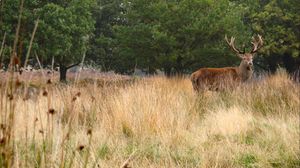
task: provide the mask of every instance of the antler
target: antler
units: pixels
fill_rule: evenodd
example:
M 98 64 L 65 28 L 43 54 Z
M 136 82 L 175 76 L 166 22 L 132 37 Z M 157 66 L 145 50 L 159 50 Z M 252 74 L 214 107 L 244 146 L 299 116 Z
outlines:
M 253 45 L 253 49 L 252 47 L 251 53 L 256 53 L 263 45 L 262 35 L 261 37 L 258 33 L 258 39 L 257 39 L 253 37 L 252 38 L 252 42 L 251 42 Z
M 231 36 L 230 43 L 227 37 L 227 35 L 225 35 L 225 39 L 230 48 L 235 52 L 239 54 L 243 54 L 246 52 L 243 52 L 236 48 L 234 44 L 235 39 L 236 38 L 232 37 Z

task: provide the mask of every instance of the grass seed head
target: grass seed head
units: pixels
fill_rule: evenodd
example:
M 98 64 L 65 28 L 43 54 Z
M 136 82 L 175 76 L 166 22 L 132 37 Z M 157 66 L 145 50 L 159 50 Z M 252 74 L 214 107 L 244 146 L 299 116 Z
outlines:
M 4 124 L 0 124 L 0 128 L 3 130 L 5 130 L 5 128 L 6 128 Z
M 53 115 L 57 112 L 52 108 L 50 108 L 48 111 L 49 114 Z
M 87 131 L 87 135 L 91 135 L 92 133 L 92 129 L 88 129 Z
M 78 151 L 82 151 L 85 147 L 84 145 L 79 145 L 77 148 Z
M 3 145 L 7 142 L 6 141 L 5 137 L 2 137 L 0 140 L 0 144 Z
M 47 82 L 47 84 L 52 84 L 52 83 L 51 79 L 48 79 Z
M 10 101 L 14 99 L 13 95 L 12 94 L 8 94 L 7 97 L 8 97 Z
M 46 97 L 48 96 L 48 93 L 45 89 L 42 94 L 45 98 Z

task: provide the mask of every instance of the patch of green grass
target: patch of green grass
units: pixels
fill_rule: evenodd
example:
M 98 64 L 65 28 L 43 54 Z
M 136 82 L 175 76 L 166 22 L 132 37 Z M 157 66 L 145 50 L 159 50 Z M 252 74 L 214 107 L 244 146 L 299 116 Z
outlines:
M 99 158 L 104 160 L 105 159 L 109 159 L 109 157 L 111 153 L 111 151 L 109 147 L 105 142 L 104 144 L 102 144 L 99 148 L 98 146 L 97 153 Z
M 251 135 L 246 135 L 245 139 L 245 143 L 248 145 L 253 145 L 255 140 L 253 136 Z
M 175 150 L 170 152 L 170 155 L 173 160 L 178 166 L 185 167 L 195 167 L 199 166 L 199 164 L 201 160 L 199 155 L 192 149 L 187 149 L 185 150 Z
M 269 161 L 273 167 L 288 168 L 300 168 L 300 153 L 296 154 L 293 154 L 288 151 L 281 145 L 279 148 L 280 157 Z
M 261 133 L 262 135 L 262 131 L 260 123 L 254 122 L 253 124 L 255 125 L 254 128 L 251 129 L 247 131 L 245 135 L 242 136 L 242 143 L 249 145 L 253 145 L 257 143 L 258 143 L 257 140 L 257 135 L 258 137 Z
M 277 168 L 300 168 L 300 159 L 298 158 L 293 158 L 289 157 L 287 158 L 283 158 L 283 160 L 280 159 L 276 160 L 270 160 L 269 163 L 270 163 L 272 167 Z
M 287 165 L 286 164 L 287 167 L 300 168 L 300 157 L 299 159 L 300 154 L 298 154 L 298 158 L 294 158 L 290 157 L 285 160 L 285 161 Z
M 138 149 L 139 149 L 139 147 L 138 143 L 132 140 L 130 140 L 127 144 L 124 150 L 124 154 L 127 156 L 131 154 Z
M 262 99 L 261 101 L 261 98 L 256 98 L 258 99 L 253 99 L 253 102 L 251 108 L 252 106 L 253 111 L 254 111 L 261 114 L 265 116 L 267 114 L 270 112 L 269 106 L 264 103 Z
M 239 165 L 246 168 L 253 168 L 258 167 L 254 164 L 256 164 L 258 160 L 257 161 L 257 157 L 253 154 L 249 153 L 245 153 L 243 154 L 239 157 L 237 161 L 238 165 Z
M 158 162 L 162 156 L 161 156 L 162 154 L 161 153 L 162 149 L 161 151 L 161 146 L 158 144 L 146 144 L 145 148 L 143 150 L 142 148 L 141 155 L 143 156 L 151 160 L 151 161 Z

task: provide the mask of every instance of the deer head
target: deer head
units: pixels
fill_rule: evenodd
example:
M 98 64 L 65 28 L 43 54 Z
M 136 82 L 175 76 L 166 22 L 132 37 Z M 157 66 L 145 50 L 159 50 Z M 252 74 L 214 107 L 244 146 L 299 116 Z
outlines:
M 242 51 L 236 48 L 234 43 L 235 39 L 234 37 L 231 37 L 230 42 L 228 39 L 226 35 L 225 34 L 225 39 L 230 48 L 236 53 L 238 57 L 242 59 L 240 66 L 244 67 L 248 70 L 252 70 L 253 62 L 253 57 L 254 57 L 256 52 L 263 46 L 263 41 L 261 36 L 259 35 L 256 37 L 258 38 L 252 37 L 252 42 L 251 42 L 253 46 L 251 51 L 249 52 L 245 52 L 245 49 Z

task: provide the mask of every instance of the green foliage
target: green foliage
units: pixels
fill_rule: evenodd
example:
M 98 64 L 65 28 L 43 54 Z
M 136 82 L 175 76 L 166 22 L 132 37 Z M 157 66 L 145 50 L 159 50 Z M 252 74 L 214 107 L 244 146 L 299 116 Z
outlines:
M 6 62 L 7 64 L 9 59 L 11 51 L 13 47 L 13 43 L 15 38 L 15 34 L 18 20 L 19 2 L 18 0 L 9 0 L 11 1 L 0 2 L 0 37 L 1 41 L 5 31 L 6 33 L 6 38 L 4 52 L 4 60 L 0 60 Z M 20 49 L 24 47 L 24 43 L 28 43 L 29 40 L 28 33 L 27 29 L 29 28 L 29 24 L 23 23 L 20 30 L 19 48 L 18 52 L 20 53 Z M 30 17 L 28 17 L 28 12 L 29 12 L 26 7 L 23 11 L 23 15 L 22 19 L 30 19 Z M 23 5 L 28 5 L 28 2 Z M 28 39 L 25 38 L 28 37 Z
M 300 3 L 296 0 L 287 0 L 283 1 L 279 0 L 268 0 L 266 1 L 258 2 L 254 5 L 248 5 L 253 8 L 249 16 L 250 24 L 253 30 L 253 32 L 258 33 L 263 35 L 265 42 L 263 49 L 263 53 L 266 58 L 267 64 L 272 71 L 276 70 L 278 64 L 286 68 L 289 72 L 293 72 L 300 64 L 299 52 L 300 46 L 300 33 L 299 29 L 300 25 Z
M 49 2 L 33 0 L 34 1 L 25 1 L 20 28 L 20 33 L 17 52 L 17 54 L 23 61 L 26 52 L 34 25 L 34 22 L 39 18 L 40 22 L 34 42 L 33 47 L 33 53 L 37 53 L 44 65 L 50 64 L 53 57 L 55 58 L 56 63 L 65 69 L 71 64 L 77 63 L 80 61 L 83 54 L 88 49 L 88 41 L 94 29 L 94 20 L 92 16 L 92 10 L 95 5 L 95 0 L 79 0 L 57 1 Z M 4 34 L 5 31 L 8 35 L 4 52 L 6 57 L 6 62 L 8 63 L 11 47 L 13 43 L 17 18 L 19 14 L 18 9 L 19 4 L 18 0 L 13 0 L 11 1 L 5 1 L 1 3 L 0 9 L 0 35 Z M 66 71 L 60 71 L 65 75 Z
M 241 41 L 245 38 L 240 38 L 241 35 L 246 34 L 246 29 L 240 17 L 243 9 L 237 5 L 224 0 L 216 2 L 215 1 L 199 0 L 167 1 L 163 2 L 159 1 L 148 1 L 136 0 L 129 3 L 123 16 L 128 22 L 128 24 L 115 27 L 116 35 L 118 43 L 118 57 L 124 65 L 132 70 L 136 66 L 142 69 L 146 69 L 147 72 L 152 73 L 157 69 L 161 69 L 167 71 L 174 70 L 179 73 L 192 70 L 200 66 L 214 66 L 224 62 L 224 35 L 228 33 L 237 36 Z M 215 56 L 219 58 L 212 63 L 200 60 L 205 59 L 210 56 Z M 201 65 L 197 64 L 192 68 L 194 63 L 200 61 Z
M 48 58 L 54 56 L 59 64 L 67 65 L 71 63 L 77 62 L 82 58 L 83 52 L 87 49 L 87 45 L 88 39 L 94 27 L 94 21 L 91 12 L 93 1 L 89 0 L 81 1 L 74 0 L 67 3 L 64 3 L 65 7 L 59 4 L 49 3 L 40 9 L 40 14 L 41 24 L 39 33 L 38 44 L 42 46 L 39 51 L 44 57 Z
M 299 40 L 299 31 L 298 29 L 300 25 L 300 21 L 299 10 L 293 10 L 293 5 L 300 6 L 288 1 L 279 1 L 273 0 L 264 6 L 263 10 L 257 13 L 252 14 L 253 24 L 252 26 L 255 31 L 265 35 L 268 42 L 265 47 L 265 52 L 268 56 L 274 53 L 283 54 L 287 52 L 291 52 L 294 57 L 299 57 L 299 49 L 300 45 Z
M 92 13 L 95 20 L 95 27 L 94 34 L 90 40 L 91 44 L 91 48 L 87 53 L 88 62 L 93 65 L 99 67 L 104 70 L 110 70 L 117 66 L 115 66 L 114 48 L 116 48 L 115 39 L 115 35 L 113 31 L 113 26 L 124 23 L 118 18 L 123 10 L 121 5 L 123 0 L 97 0 L 97 4 Z
M 250 43 L 252 35 L 261 34 L 265 42 L 261 52 L 263 56 L 254 60 L 264 69 L 275 71 L 279 65 L 292 73 L 300 64 L 299 52 L 300 46 L 300 34 L 299 30 L 300 24 L 300 5 L 297 0 L 266 0 L 262 1 L 238 0 L 170 0 L 166 1 L 152 0 L 69 0 L 65 1 L 57 0 L 49 2 L 36 0 L 25 1 L 21 25 L 19 42 L 17 46 L 18 55 L 23 59 L 27 50 L 35 21 L 39 18 L 40 22 L 31 53 L 37 53 L 44 65 L 50 65 L 53 57 L 56 63 L 66 67 L 80 61 L 83 53 L 87 52 L 86 62 L 96 65 L 106 71 L 113 70 L 122 73 L 132 73 L 136 67 L 148 73 L 155 73 L 157 69 L 163 70 L 169 75 L 173 73 L 186 73 L 201 67 L 217 67 L 237 65 L 239 60 L 228 48 L 224 40 L 225 34 L 236 37 L 236 41 L 238 48 L 245 44 L 246 50 L 250 50 L 252 46 Z M 4 61 L 8 62 L 14 39 L 20 0 L 10 0 L 0 2 L 0 41 L 6 31 L 7 35 L 4 51 Z

